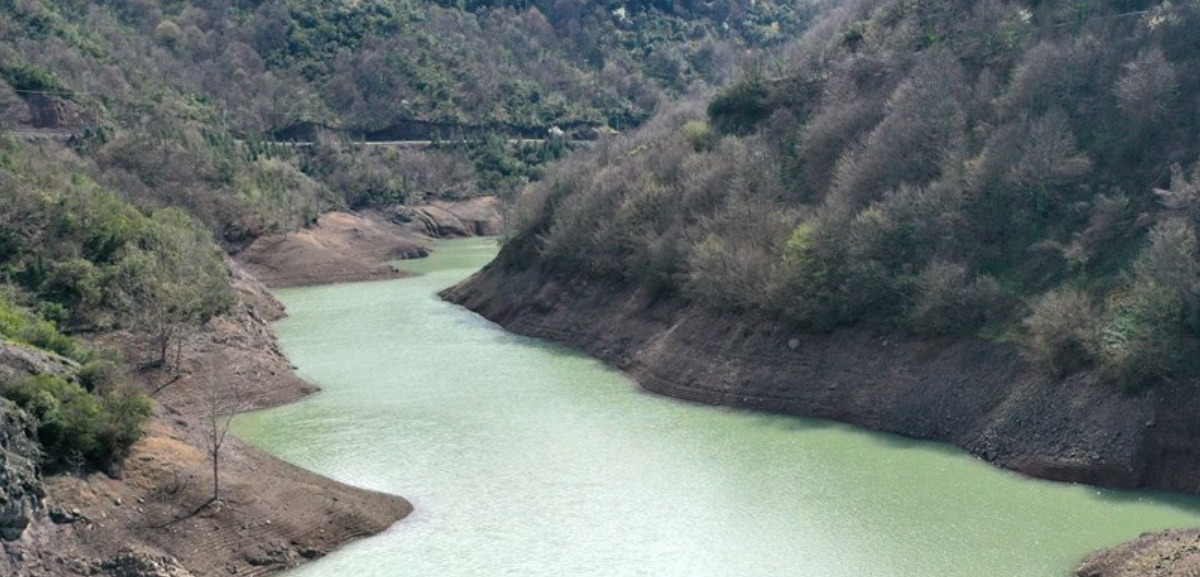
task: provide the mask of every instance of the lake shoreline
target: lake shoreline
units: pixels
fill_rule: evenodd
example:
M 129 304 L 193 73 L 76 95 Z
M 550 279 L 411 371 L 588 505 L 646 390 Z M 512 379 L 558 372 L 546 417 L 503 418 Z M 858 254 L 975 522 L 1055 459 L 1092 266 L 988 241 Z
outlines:
M 79 571 L 101 575 L 196 577 L 231 574 L 265 575 L 294 567 L 327 554 L 355 540 L 383 532 L 414 510 L 404 497 L 357 488 L 291 465 L 231 436 L 221 453 L 222 505 L 204 506 L 211 494 L 211 478 L 196 387 L 205 375 L 231 383 L 225 401 L 235 398 L 238 413 L 276 408 L 302 400 L 320 389 L 298 377 L 280 349 L 271 323 L 286 317 L 286 311 L 269 289 L 392 279 L 408 275 L 387 265 L 391 260 L 427 256 L 435 235 L 470 236 L 500 223 L 496 199 L 481 198 L 458 202 L 430 202 L 409 215 L 408 225 L 396 213 L 327 213 L 316 226 L 300 232 L 264 237 L 226 262 L 237 301 L 229 312 L 211 321 L 190 337 L 180 352 L 186 366 L 178 375 L 146 364 L 153 355 L 141 334 L 123 331 L 92 336 L 96 344 L 124 351 L 136 380 L 155 399 L 155 412 L 144 439 L 134 446 L 119 479 L 96 472 L 81 478 L 60 475 L 45 478 L 46 500 L 21 540 L 3 544 L 0 571 L 18 577 L 50 577 Z
M 1145 488 L 1190 494 L 1200 494 L 1200 479 L 1186 443 L 1194 427 L 1183 414 L 1185 390 L 1164 390 L 1128 395 L 1111 392 L 1089 374 L 1057 382 L 1040 373 L 1017 347 L 978 340 L 929 341 L 867 331 L 843 331 L 817 338 L 792 332 L 768 319 L 723 315 L 650 298 L 615 283 L 600 287 L 575 279 L 556 278 L 536 270 L 514 270 L 495 264 L 442 294 L 443 298 L 472 310 L 518 334 L 559 342 L 583 351 L 629 373 L 645 390 L 689 401 L 807 417 L 826 418 L 871 429 L 951 444 L 996 465 L 1039 478 L 1120 488 Z M 1102 570 L 1087 564 L 1089 577 L 1116 576 L 1111 562 Z

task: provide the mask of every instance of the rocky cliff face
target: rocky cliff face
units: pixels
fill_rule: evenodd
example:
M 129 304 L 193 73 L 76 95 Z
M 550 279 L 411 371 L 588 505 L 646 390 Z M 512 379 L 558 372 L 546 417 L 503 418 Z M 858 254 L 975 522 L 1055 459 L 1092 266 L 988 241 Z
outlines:
M 45 493 L 37 466 L 40 453 L 36 433 L 36 424 L 32 418 L 10 401 L 0 398 L 0 540 L 17 541 L 33 521 L 41 515 Z M 52 353 L 0 342 L 0 383 L 21 379 L 38 374 L 49 374 L 72 378 L 78 369 L 78 363 Z
M 0 398 L 0 539 L 11 542 L 20 539 L 25 530 L 41 511 L 42 501 L 45 495 L 37 468 L 38 448 L 34 423 L 26 414 L 9 401 Z

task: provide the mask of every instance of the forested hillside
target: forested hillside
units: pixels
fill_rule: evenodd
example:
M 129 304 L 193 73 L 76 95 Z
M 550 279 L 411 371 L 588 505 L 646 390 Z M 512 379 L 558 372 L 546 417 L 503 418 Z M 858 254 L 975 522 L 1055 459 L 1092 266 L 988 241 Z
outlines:
M 805 34 L 776 69 L 751 67 L 709 101 L 675 105 L 634 134 L 572 161 L 521 196 L 518 220 L 501 258 L 505 265 L 637 286 L 659 298 L 752 315 L 766 315 L 811 334 L 863 325 L 925 337 L 981 337 L 1023 343 L 1057 376 L 1097 366 L 1114 386 L 1132 390 L 1193 371 L 1200 324 L 1200 272 L 1195 231 L 1200 203 L 1200 2 L 1106 1 L 1080 2 L 854 0 Z
M 243 134 L 271 134 L 305 122 L 370 132 L 420 121 L 456 126 L 504 126 L 513 129 L 543 129 L 555 124 L 624 127 L 645 119 L 660 100 L 699 86 L 721 82 L 747 48 L 771 46 L 796 35 L 813 15 L 813 3 L 734 1 L 721 3 L 559 0 L 474 2 L 391 0 L 372 2 L 285 0 L 262 2 L 209 1 L 161 2 L 154 0 L 83 2 L 5 0 L 0 18 L 3 76 L 12 90 L 64 90 L 89 108 L 137 119 L 148 105 L 167 99 L 177 101 L 179 115 L 195 121 L 212 114 Z
M 553 125 L 588 137 L 612 129 L 624 130 L 645 120 L 660 102 L 722 83 L 741 61 L 783 44 L 809 22 L 820 3 L 732 2 L 728 3 L 543 1 L 535 2 L 321 2 L 304 0 L 160 2 L 156 0 L 82 2 L 0 1 L 0 128 L 25 134 L 71 134 L 74 151 L 92 163 L 91 175 L 142 208 L 182 206 L 233 247 L 266 232 L 287 230 L 311 221 L 320 210 L 411 202 L 427 195 L 508 194 L 540 176 L 543 164 L 565 152 L 563 144 L 509 146 L 507 137 L 543 137 Z M 347 150 L 346 140 L 436 138 L 473 139 L 439 151 Z M 317 141 L 314 148 L 295 149 L 261 144 L 277 139 Z

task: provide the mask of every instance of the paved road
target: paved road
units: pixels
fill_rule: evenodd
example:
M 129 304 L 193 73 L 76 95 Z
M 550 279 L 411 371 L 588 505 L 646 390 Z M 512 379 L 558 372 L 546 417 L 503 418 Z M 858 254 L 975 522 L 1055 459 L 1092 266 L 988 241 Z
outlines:
M 436 144 L 453 144 L 460 141 L 442 140 L 438 141 L 428 140 L 393 140 L 391 141 L 352 141 L 343 143 L 344 148 L 371 147 L 396 148 L 407 149 L 422 149 L 432 147 Z M 24 128 L 8 131 L 22 140 L 31 141 L 66 141 L 73 137 L 82 134 L 82 130 L 50 129 L 31 129 Z M 259 143 L 298 148 L 307 148 L 315 146 L 315 142 L 307 141 L 263 141 Z M 535 145 L 543 143 L 546 139 L 526 139 L 507 139 L 508 144 L 516 146 L 531 144 Z M 571 141 L 576 144 L 585 143 L 590 143 L 590 141 Z

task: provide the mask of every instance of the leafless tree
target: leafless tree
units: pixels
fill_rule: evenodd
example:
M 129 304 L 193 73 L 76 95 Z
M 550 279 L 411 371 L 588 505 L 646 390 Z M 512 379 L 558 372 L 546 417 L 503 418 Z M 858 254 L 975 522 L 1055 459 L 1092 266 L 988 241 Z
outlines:
M 206 361 L 198 376 L 194 389 L 198 402 L 196 406 L 202 421 L 205 445 L 212 468 L 212 492 L 210 503 L 218 503 L 220 499 L 220 456 L 230 430 L 233 417 L 240 405 L 240 390 L 235 380 L 229 377 L 237 371 L 224 371 L 224 375 L 218 373 L 217 366 L 230 367 L 229 359 L 223 354 L 217 354 Z

